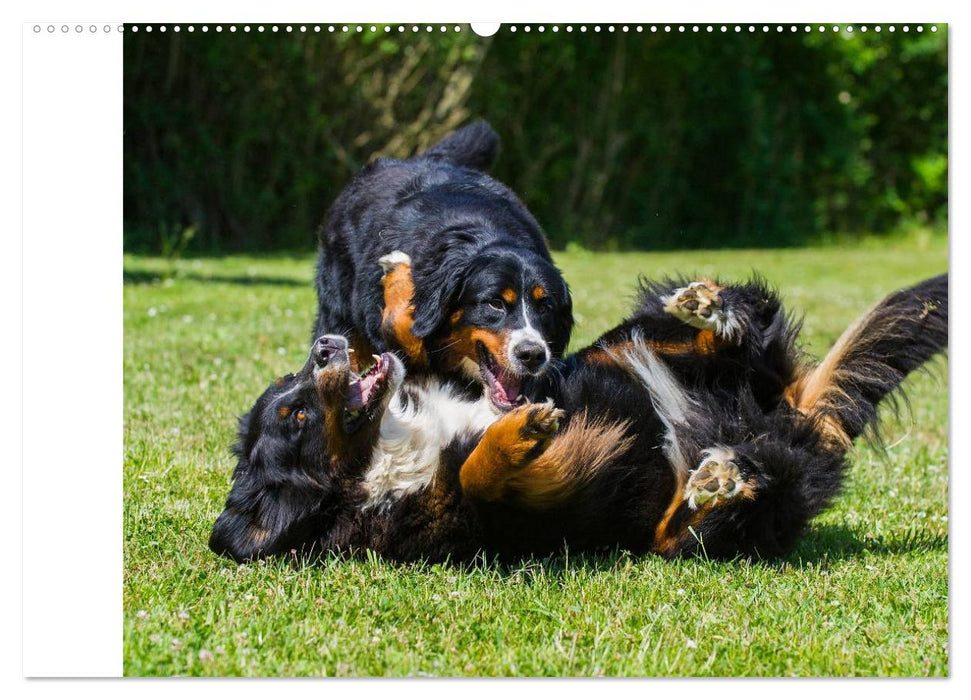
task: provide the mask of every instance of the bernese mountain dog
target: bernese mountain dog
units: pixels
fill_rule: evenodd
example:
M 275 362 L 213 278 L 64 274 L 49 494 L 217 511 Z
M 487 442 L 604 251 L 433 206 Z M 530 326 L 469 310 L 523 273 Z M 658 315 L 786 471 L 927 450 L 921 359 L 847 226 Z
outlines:
M 483 172 L 490 166 L 499 148 L 498 136 L 486 122 L 478 121 L 459 130 L 417 156 L 403 160 L 381 158 L 363 169 L 333 203 L 319 232 L 319 255 L 316 280 L 319 304 L 314 336 L 339 333 L 351 340 L 352 366 L 376 353 L 390 350 L 402 353 L 410 373 L 423 372 L 463 378 L 476 393 L 485 390 L 498 410 L 507 410 L 524 399 L 524 383 L 542 374 L 564 352 L 572 329 L 572 302 L 568 287 L 552 261 L 542 229 L 513 192 Z M 383 314 L 382 269 L 375 261 L 395 250 L 410 255 L 414 285 L 413 312 L 407 317 Z
M 617 548 L 672 557 L 700 551 L 711 557 L 773 557 L 787 554 L 815 516 L 839 493 L 853 441 L 876 423 L 878 403 L 897 389 L 907 375 L 947 347 L 948 277 L 943 275 L 890 295 L 849 328 L 820 363 L 809 362 L 797 346 L 799 325 L 790 320 L 774 292 L 760 280 L 729 286 L 713 280 L 644 282 L 634 315 L 589 347 L 568 358 L 562 371 L 541 387 L 550 400 L 518 406 L 497 417 L 484 397 L 474 402 L 434 375 L 408 379 L 398 358 L 386 352 L 362 375 L 351 369 L 348 341 L 338 335 L 317 338 L 304 369 L 271 385 L 241 423 L 233 488 L 209 540 L 213 551 L 240 560 L 286 552 L 373 551 L 392 560 L 468 560 L 483 550 L 501 558 L 557 552 L 566 543 L 573 551 Z M 389 264 L 388 277 L 407 285 L 407 261 Z

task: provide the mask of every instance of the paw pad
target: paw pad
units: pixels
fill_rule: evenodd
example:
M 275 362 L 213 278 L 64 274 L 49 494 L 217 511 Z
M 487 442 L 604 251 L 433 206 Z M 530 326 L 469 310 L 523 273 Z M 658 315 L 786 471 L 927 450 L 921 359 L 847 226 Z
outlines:
M 690 508 L 696 509 L 708 501 L 726 501 L 744 494 L 750 494 L 752 490 L 743 478 L 735 461 L 735 455 L 732 450 L 725 448 L 712 448 L 704 452 L 700 466 L 689 475 L 684 494 Z
M 696 327 L 713 330 L 718 326 L 718 321 L 723 314 L 723 301 L 719 292 L 703 282 L 695 282 L 686 287 L 677 289 L 669 296 L 663 299 L 665 311 L 682 321 Z

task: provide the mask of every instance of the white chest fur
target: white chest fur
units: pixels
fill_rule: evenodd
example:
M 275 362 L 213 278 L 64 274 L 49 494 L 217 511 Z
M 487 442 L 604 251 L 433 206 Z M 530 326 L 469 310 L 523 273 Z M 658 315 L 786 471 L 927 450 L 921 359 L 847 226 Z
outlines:
M 426 383 L 411 385 L 407 390 L 417 400 L 411 401 L 405 400 L 402 391 L 393 396 L 381 422 L 379 439 L 363 479 L 369 495 L 365 507 L 373 507 L 392 502 L 431 483 L 439 466 L 441 450 L 451 441 L 462 434 L 478 434 L 499 418 L 487 396 L 474 402 L 458 397 L 448 388 L 432 380 Z

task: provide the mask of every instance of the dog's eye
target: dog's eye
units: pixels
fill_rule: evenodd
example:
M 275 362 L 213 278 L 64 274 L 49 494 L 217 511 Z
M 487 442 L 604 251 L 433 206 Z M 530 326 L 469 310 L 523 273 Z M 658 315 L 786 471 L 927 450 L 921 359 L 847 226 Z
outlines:
M 298 425 L 302 425 L 305 421 L 307 417 L 307 413 L 305 409 L 298 409 L 295 413 L 295 415 Z
M 547 299 L 542 299 L 537 302 L 537 310 L 539 313 L 544 315 L 553 312 L 553 306 L 552 302 Z
M 496 311 L 500 311 L 504 312 L 506 309 L 506 305 L 504 301 L 500 299 L 493 299 L 486 302 L 488 306 L 492 309 Z

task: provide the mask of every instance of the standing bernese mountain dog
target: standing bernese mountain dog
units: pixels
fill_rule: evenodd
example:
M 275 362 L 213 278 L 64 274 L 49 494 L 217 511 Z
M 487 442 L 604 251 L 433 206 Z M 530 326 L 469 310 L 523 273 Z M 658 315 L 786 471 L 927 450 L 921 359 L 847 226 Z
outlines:
M 550 553 L 567 544 L 575 551 L 617 547 L 671 557 L 702 550 L 711 557 L 772 557 L 788 553 L 811 519 L 825 509 L 841 489 L 853 441 L 876 422 L 878 404 L 912 372 L 947 346 L 948 292 L 946 274 L 890 295 L 847 330 L 820 363 L 809 362 L 797 347 L 798 327 L 762 281 L 730 286 L 709 280 L 645 283 L 634 315 L 594 344 L 569 358 L 546 388 L 551 400 L 517 406 L 497 417 L 484 397 L 470 401 L 433 376 L 406 378 L 401 360 L 387 352 L 360 375 L 351 367 L 349 342 L 341 336 L 318 337 L 303 369 L 272 384 L 241 423 L 233 487 L 209 541 L 213 551 L 241 560 L 299 549 L 312 552 L 371 550 L 391 559 L 469 559 L 482 549 L 501 556 Z M 408 285 L 407 263 L 391 264 L 385 286 Z
M 540 226 L 512 191 L 483 172 L 491 165 L 499 148 L 498 136 L 488 124 L 480 120 L 459 130 L 417 156 L 404 160 L 380 159 L 364 168 L 334 202 L 319 233 L 319 255 L 316 283 L 319 305 L 314 337 L 334 332 L 349 337 L 354 367 L 375 353 L 390 350 L 403 353 L 409 371 L 456 377 L 480 392 L 483 387 L 498 411 L 508 410 L 523 399 L 525 382 L 541 375 L 565 350 L 572 327 L 572 303 L 568 287 L 554 265 Z M 402 251 L 412 260 L 413 298 L 402 299 L 415 311 L 405 319 L 383 314 L 382 267 L 375 261 L 394 251 Z

